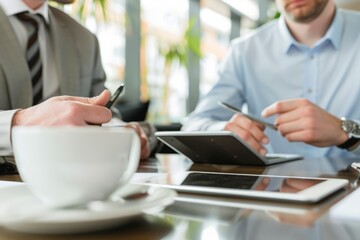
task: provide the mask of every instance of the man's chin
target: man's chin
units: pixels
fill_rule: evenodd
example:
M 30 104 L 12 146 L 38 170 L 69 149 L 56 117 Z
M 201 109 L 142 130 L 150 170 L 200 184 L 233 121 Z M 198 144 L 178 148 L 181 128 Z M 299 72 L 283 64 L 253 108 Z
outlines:
M 70 4 L 74 2 L 76 0 L 52 0 L 52 1 L 62 4 Z
M 288 17 L 294 22 L 302 24 L 300 23 L 304 23 L 303 24 L 309 23 L 316 19 L 317 17 L 318 16 L 314 17 L 309 17 L 295 16 L 292 15 Z
M 318 18 L 321 13 L 312 13 L 299 12 L 295 13 L 288 13 L 286 14 L 288 18 L 294 22 L 299 23 L 307 23 L 311 22 L 317 18 Z

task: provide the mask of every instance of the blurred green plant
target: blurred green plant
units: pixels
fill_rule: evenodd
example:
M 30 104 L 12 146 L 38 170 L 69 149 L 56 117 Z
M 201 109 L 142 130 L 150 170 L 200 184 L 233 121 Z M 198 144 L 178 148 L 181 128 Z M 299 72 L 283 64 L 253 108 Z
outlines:
M 170 43 L 166 46 L 161 46 L 159 50 L 160 54 L 164 57 L 165 61 L 165 67 L 164 65 L 165 73 L 165 81 L 163 91 L 161 113 L 160 113 L 165 122 L 168 120 L 168 107 L 169 87 L 171 75 L 172 66 L 176 63 L 188 69 L 188 61 L 189 51 L 193 53 L 200 58 L 202 57 L 202 54 L 200 46 L 200 38 L 195 34 L 193 30 L 195 23 L 195 19 L 190 19 L 187 27 L 180 41 L 174 43 Z
M 101 19 L 105 21 L 107 20 L 107 9 L 109 0 L 52 0 L 51 5 L 61 8 L 63 8 L 63 5 L 67 4 L 71 4 L 73 5 L 75 10 L 75 14 L 77 17 L 81 22 L 85 22 L 86 18 L 89 16 L 94 16 L 97 20 Z
M 78 17 L 81 21 L 84 21 L 87 17 L 92 15 L 93 16 L 97 19 L 103 19 L 105 22 L 107 19 L 107 12 L 108 0 L 78 0 L 74 3 L 75 5 L 76 13 Z
M 173 63 L 177 61 L 181 66 L 187 67 L 188 61 L 188 51 L 192 51 L 194 53 L 201 59 L 202 55 L 200 47 L 200 39 L 197 35 L 193 34 L 193 28 L 195 23 L 195 19 L 191 19 L 185 31 L 181 40 L 181 41 L 174 43 L 170 43 L 168 46 L 160 48 L 160 53 L 165 59 L 165 63 L 168 65 Z
M 282 14 L 278 11 L 276 11 L 273 17 L 273 19 L 278 19 L 281 15 Z

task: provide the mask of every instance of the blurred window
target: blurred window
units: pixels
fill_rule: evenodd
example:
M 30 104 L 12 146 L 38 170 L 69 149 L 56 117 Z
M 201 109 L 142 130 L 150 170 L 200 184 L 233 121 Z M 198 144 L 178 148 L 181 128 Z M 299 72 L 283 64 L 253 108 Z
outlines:
M 171 48 L 181 48 L 183 41 L 183 36 L 188 24 L 188 12 L 189 4 L 188 0 L 178 0 L 174 1 L 164 0 L 141 0 L 142 40 L 142 51 L 143 56 L 141 64 L 143 83 L 147 84 L 147 88 L 144 94 L 148 94 L 151 101 L 148 117 L 151 122 L 158 123 L 179 122 L 186 114 L 186 101 L 188 94 L 188 78 L 186 66 L 180 64 L 179 57 L 176 53 L 171 54 Z M 166 54 L 169 64 L 167 65 L 165 59 Z

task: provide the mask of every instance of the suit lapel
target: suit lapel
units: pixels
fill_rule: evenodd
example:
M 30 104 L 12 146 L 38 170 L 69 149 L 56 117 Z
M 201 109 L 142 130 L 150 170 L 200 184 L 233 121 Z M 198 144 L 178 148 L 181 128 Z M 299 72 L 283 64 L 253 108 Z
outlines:
M 69 29 L 64 22 L 60 20 L 61 18 L 57 16 L 57 11 L 50 7 L 49 10 L 50 32 L 50 40 L 52 41 L 56 66 L 60 87 L 60 91 L 62 95 L 75 95 L 79 92 L 78 88 L 81 87 L 77 83 L 80 77 L 79 62 L 76 49 L 75 40 Z
M 32 102 L 32 93 L 31 78 L 25 58 L 23 53 L 18 39 L 14 31 L 8 18 L 0 7 L 0 54 L 0 66 L 4 73 L 8 88 L 10 99 L 11 104 L 10 109 L 25 108 L 31 106 Z

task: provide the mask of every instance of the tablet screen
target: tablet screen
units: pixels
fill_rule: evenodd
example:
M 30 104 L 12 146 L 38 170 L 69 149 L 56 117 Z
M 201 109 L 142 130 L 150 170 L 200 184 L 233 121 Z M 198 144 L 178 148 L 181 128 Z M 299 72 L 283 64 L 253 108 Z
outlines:
M 285 176 L 263 175 L 218 173 L 208 172 L 198 172 L 191 171 L 187 172 L 172 173 L 156 176 L 143 180 L 141 184 L 153 185 L 172 188 L 180 192 L 200 194 L 204 194 L 235 197 L 235 196 L 255 198 L 274 199 L 287 201 L 306 202 L 316 202 L 342 188 L 348 184 L 348 180 L 342 179 L 309 178 L 299 177 Z
M 313 179 L 291 178 L 287 177 L 267 176 L 239 175 L 223 174 L 201 173 L 189 173 L 180 185 L 210 187 L 233 189 L 244 190 L 251 190 L 279 192 L 294 193 L 298 192 L 322 182 L 326 180 L 318 179 Z

